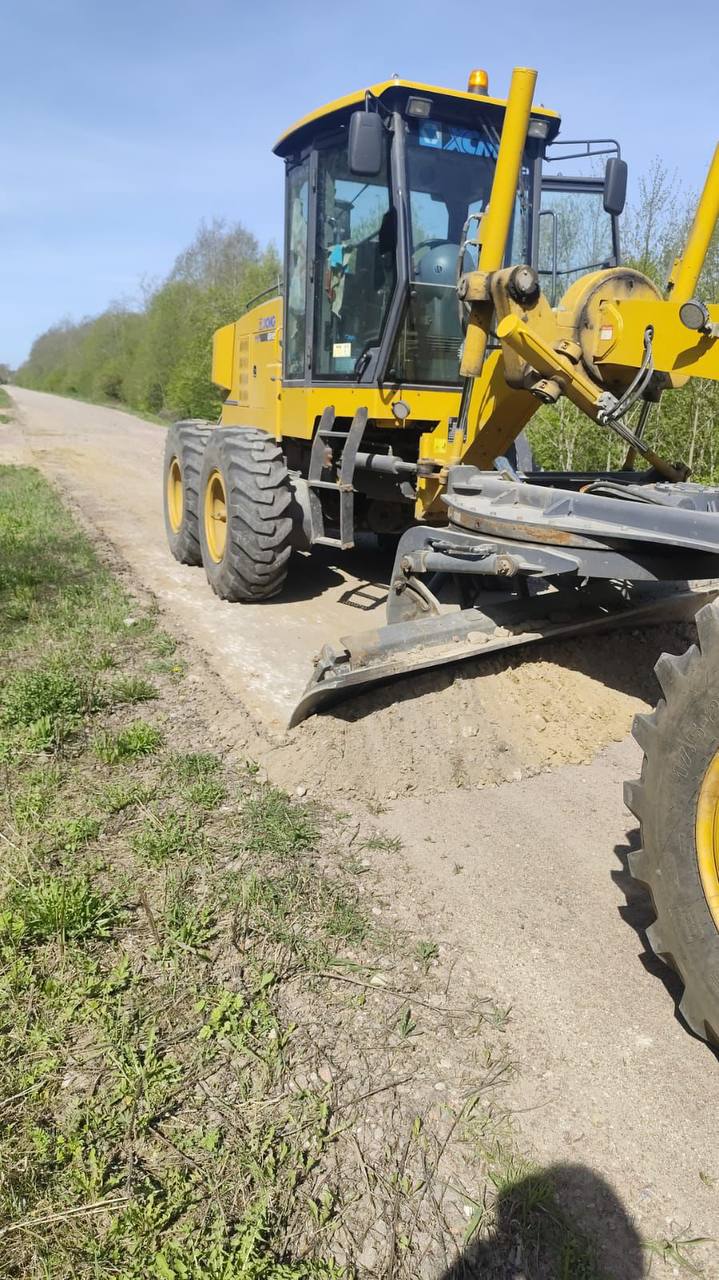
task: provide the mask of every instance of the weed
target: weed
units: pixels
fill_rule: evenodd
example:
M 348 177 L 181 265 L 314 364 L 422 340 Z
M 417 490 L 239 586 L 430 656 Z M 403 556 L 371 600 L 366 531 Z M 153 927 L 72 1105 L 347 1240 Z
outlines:
M 47 664 L 14 674 L 6 683 L 2 691 L 0 718 L 3 724 L 16 732 L 19 743 L 30 752 L 57 750 L 80 726 L 84 714 L 97 708 L 99 701 L 97 694 L 90 685 L 55 660 Z
M 425 974 L 427 973 L 432 962 L 438 958 L 439 954 L 439 949 L 437 944 L 431 941 L 418 941 L 415 948 L 415 955 Z
M 217 780 L 209 778 L 193 784 L 183 791 L 183 795 L 191 804 L 208 811 L 216 809 L 225 799 L 227 794 L 225 786 Z
M 28 622 L 31 617 L 36 604 L 36 590 L 30 583 L 17 585 L 7 592 L 4 603 L 4 619 L 7 624 Z
M 118 813 L 134 805 L 143 806 L 150 802 L 156 793 L 155 785 L 131 782 L 131 783 L 108 784 L 103 793 L 104 803 L 109 813 L 113 814 Z
M 222 762 L 218 757 L 208 753 L 187 753 L 173 755 L 168 761 L 167 770 L 179 783 L 182 796 L 193 805 L 209 811 L 218 807 L 226 797 L 226 788 L 217 775 L 222 767 Z
M 95 752 L 102 761 L 110 765 L 121 763 L 151 755 L 157 751 L 163 742 L 163 735 L 159 729 L 143 721 L 138 720 L 115 733 L 104 731 L 96 738 L 94 745 Z
M 19 925 L 17 936 L 22 942 L 37 943 L 57 941 L 63 944 L 69 941 L 80 942 L 108 938 L 123 914 L 115 897 L 95 890 L 85 876 L 62 877 L 57 875 L 45 875 L 26 886 L 17 886 L 8 898 L 9 916 L 5 916 L 5 927 L 14 929 Z
M 165 884 L 165 897 L 164 918 L 166 942 L 172 947 L 173 944 L 199 952 L 204 952 L 218 932 L 213 909 L 209 906 L 195 904 L 192 899 L 192 879 L 186 868 L 168 874 Z
M 90 670 L 97 672 L 101 672 L 114 669 L 118 664 L 117 656 L 110 650 L 106 648 L 102 648 L 95 654 L 90 656 L 88 660 L 88 666 Z
M 69 718 L 81 716 L 88 706 L 89 692 L 75 674 L 56 664 L 52 664 L 27 671 L 18 672 L 6 682 L 2 695 L 2 717 L 5 724 L 14 727 L 29 726 L 43 718 Z
M 242 814 L 244 821 L 244 844 L 247 851 L 283 857 L 311 848 L 317 842 L 319 831 L 310 811 L 304 806 L 294 804 L 286 793 L 267 783 L 248 798 L 243 807 Z
M 69 819 L 55 825 L 53 829 L 53 836 L 57 847 L 71 853 L 76 853 L 82 848 L 98 837 L 101 827 L 100 820 L 86 815 L 73 819 Z
M 173 774 L 180 782 L 189 784 L 205 780 L 216 775 L 222 767 L 222 762 L 218 757 L 210 753 L 192 753 L 177 753 L 170 756 L 167 762 L 167 770 Z
M 696 1237 L 679 1232 L 672 1237 L 656 1240 L 645 1241 L 645 1247 L 650 1254 L 661 1259 L 665 1265 L 670 1265 L 677 1269 L 681 1269 L 695 1276 L 704 1276 L 704 1271 L 687 1256 L 687 1250 L 712 1242 L 706 1237 Z
M 148 639 L 148 647 L 151 652 L 158 657 L 163 658 L 167 658 L 173 656 L 177 647 L 177 641 L 167 633 L 158 630 Z
M 114 681 L 111 687 L 111 694 L 113 701 L 125 704 L 134 704 L 158 699 L 158 689 L 149 681 L 139 676 L 125 676 Z
M 23 785 L 11 799 L 11 811 L 15 823 L 21 831 L 27 831 L 39 826 L 53 809 L 57 792 L 61 782 L 62 774 L 58 766 L 50 766 L 44 770 L 34 769 L 26 778 Z
M 410 1038 L 417 1029 L 417 1024 L 413 1017 L 410 1006 L 406 1006 L 402 1012 L 397 1027 L 400 1039 L 404 1040 Z
M 324 927 L 327 934 L 330 938 L 340 939 L 348 943 L 361 943 L 367 936 L 368 928 L 366 919 L 356 905 L 341 894 L 333 895 L 324 919 Z
M 197 829 L 188 816 L 172 812 L 162 816 L 154 815 L 149 816 L 132 838 L 132 849 L 142 861 L 149 865 L 160 866 L 172 860 L 194 856 L 198 852 L 199 844 Z
M 384 836 L 377 834 L 363 842 L 362 847 L 367 850 L 380 852 L 397 853 L 401 851 L 403 846 L 400 837 L 392 836 Z

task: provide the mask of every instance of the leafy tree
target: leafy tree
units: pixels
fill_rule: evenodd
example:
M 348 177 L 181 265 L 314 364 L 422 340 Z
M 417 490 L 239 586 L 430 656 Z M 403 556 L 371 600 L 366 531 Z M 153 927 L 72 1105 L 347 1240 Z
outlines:
M 211 382 L 211 341 L 214 330 L 240 315 L 251 298 L 279 280 L 280 262 L 274 246 L 261 250 L 255 237 L 240 224 L 229 226 L 217 220 L 201 225 L 191 245 L 180 254 L 164 282 L 146 288 L 142 306 L 135 308 L 116 302 L 99 315 L 76 323 L 66 319 L 37 338 L 27 361 L 18 372 L 18 380 L 24 385 L 94 400 L 117 402 L 172 418 L 183 415 L 217 417 L 221 403 L 218 391 Z

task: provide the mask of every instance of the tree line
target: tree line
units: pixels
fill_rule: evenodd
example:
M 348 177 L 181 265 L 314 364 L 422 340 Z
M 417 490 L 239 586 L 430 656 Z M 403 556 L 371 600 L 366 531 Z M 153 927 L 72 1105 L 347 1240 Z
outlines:
M 211 382 L 211 337 L 216 328 L 237 319 L 252 298 L 277 282 L 282 267 L 274 245 L 261 249 L 256 238 L 239 223 L 231 226 L 217 220 L 201 226 L 191 245 L 178 256 L 166 280 L 145 289 L 141 306 L 115 302 L 99 315 L 77 322 L 62 320 L 37 338 L 26 361 L 17 372 L 15 381 L 24 386 L 95 401 L 116 402 L 139 411 L 173 418 L 192 416 L 215 419 L 222 405 L 219 391 Z
M 116 302 L 99 315 L 76 322 L 64 320 L 39 336 L 15 378 L 21 385 L 96 401 L 113 402 L 170 419 L 185 416 L 217 418 L 222 397 L 210 381 L 211 337 L 216 328 L 239 317 L 252 297 L 275 284 L 282 268 L 275 246 L 260 247 L 256 238 L 239 223 L 229 226 L 217 220 L 201 226 L 191 245 L 179 255 L 166 279 L 146 289 L 140 307 Z M 623 218 L 623 259 L 646 274 L 663 289 L 675 258 L 685 240 L 693 204 L 658 161 L 639 183 L 637 198 Z M 686 461 L 697 479 L 719 482 L 719 384 L 695 379 L 680 391 L 666 393 L 651 415 L 645 437 L 656 451 L 671 461 Z M 626 448 L 611 431 L 592 424 L 564 398 L 555 405 L 541 409 L 528 430 L 538 464 L 551 469 L 596 470 L 621 466 Z M 719 298 L 719 237 L 715 237 L 696 293 L 709 302 Z

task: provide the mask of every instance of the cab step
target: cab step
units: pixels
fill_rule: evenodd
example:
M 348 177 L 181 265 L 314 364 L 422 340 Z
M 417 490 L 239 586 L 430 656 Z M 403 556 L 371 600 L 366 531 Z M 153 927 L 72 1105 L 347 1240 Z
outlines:
M 368 411 L 366 407 L 358 407 L 347 432 L 334 430 L 335 414 L 334 406 L 327 406 L 323 412 L 312 443 L 308 478 L 311 524 L 311 543 L 349 549 L 354 546 L 354 476 L 357 456 L 367 423 Z M 325 523 L 325 515 L 320 495 L 320 491 L 335 491 L 339 496 L 339 537 L 328 534 Z M 322 479 L 323 473 L 338 464 L 337 480 L 330 481 Z M 343 442 L 335 454 L 331 441 Z

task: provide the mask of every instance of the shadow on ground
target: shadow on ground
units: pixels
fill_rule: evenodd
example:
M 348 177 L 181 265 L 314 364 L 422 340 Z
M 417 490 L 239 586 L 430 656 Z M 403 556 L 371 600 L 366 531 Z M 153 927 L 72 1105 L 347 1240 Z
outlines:
M 558 1164 L 545 1169 L 538 1169 L 500 1189 L 494 1208 L 494 1226 L 484 1239 L 467 1247 L 460 1258 L 442 1275 L 441 1280 L 540 1280 L 640 1280 L 645 1274 L 642 1241 L 622 1202 L 607 1182 L 583 1165 Z

